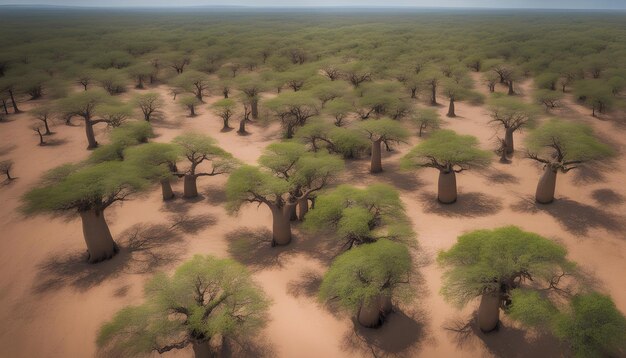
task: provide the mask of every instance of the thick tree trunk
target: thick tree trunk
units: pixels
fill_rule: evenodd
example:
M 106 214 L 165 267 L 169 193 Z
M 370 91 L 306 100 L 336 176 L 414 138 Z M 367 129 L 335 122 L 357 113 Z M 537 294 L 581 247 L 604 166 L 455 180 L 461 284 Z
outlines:
M 163 179 L 159 182 L 161 183 L 162 193 L 163 200 L 166 201 L 171 199 L 174 198 L 174 194 L 172 189 L 171 184 L 169 179 Z
M 489 85 L 489 91 L 490 93 L 494 93 L 495 91 L 495 84 L 493 85 Z
M 457 196 L 456 173 L 452 170 L 448 172 L 440 170 L 438 182 L 438 201 L 444 204 L 450 204 L 456 202 Z
M 187 174 L 184 177 L 184 190 L 183 197 L 186 198 L 194 198 L 198 196 L 197 185 L 196 181 L 197 177 L 195 175 Z
M 258 119 L 258 100 L 252 100 L 251 103 L 251 115 L 253 119 Z
M 391 313 L 393 309 L 393 307 L 390 295 L 381 294 L 379 302 L 380 302 L 380 309 L 383 315 L 385 315 Z
M 275 206 L 271 207 L 272 214 L 273 220 L 273 245 L 286 245 L 290 243 L 292 235 L 291 234 L 291 230 L 290 215 L 294 204 L 288 203 L 282 209 Z
M 357 319 L 360 324 L 365 327 L 371 328 L 379 326 L 381 322 L 381 316 L 380 303 L 379 298 L 375 297 L 370 300 L 371 301 L 366 303 L 362 303 L 358 311 L 357 315 Z
M 206 342 L 193 342 L 192 345 L 193 350 L 194 354 L 194 358 L 214 358 L 218 356 L 212 350 L 208 341 L 204 341 Z
M 370 172 L 373 173 L 379 173 L 383 171 L 382 165 L 381 154 L 381 140 L 377 140 L 372 142 L 371 165 Z
M 90 119 L 85 119 L 85 126 L 86 136 L 88 141 L 88 145 L 87 149 L 93 149 L 97 147 L 98 146 L 98 142 L 96 141 L 94 132 L 93 128 L 93 124 L 92 124 Z
M 449 108 L 447 115 L 449 117 L 456 117 L 455 110 L 455 104 L 454 99 L 450 99 Z
M 308 195 L 304 197 L 300 198 L 297 203 L 298 209 L 298 220 L 303 221 L 305 216 L 307 213 L 309 209 L 308 199 Z
M 196 116 L 195 110 L 195 106 L 194 105 L 190 105 L 189 108 L 190 112 L 190 116 L 192 116 L 192 117 Z
M 12 100 L 12 104 L 14 111 L 14 113 L 19 113 L 21 112 L 18 107 L 15 99 L 14 94 L 12 90 L 9 90 L 8 92 L 10 96 L 11 102 Z
M 242 135 L 247 134 L 246 127 L 246 121 L 247 121 L 244 117 L 239 123 L 239 128 L 237 132 L 238 134 Z
M 232 128 L 230 126 L 229 123 L 229 119 L 223 119 L 223 126 L 222 131 L 226 131 Z
M 514 131 L 511 129 L 507 128 L 505 131 L 505 139 L 506 149 L 505 149 L 507 154 L 512 154 L 514 151 L 514 142 L 513 135 Z
M 292 139 L 294 134 L 294 127 L 293 125 L 289 125 L 287 126 L 286 139 Z
M 81 211 L 80 214 L 82 221 L 82 225 L 84 237 L 89 255 L 88 259 L 89 263 L 95 263 L 112 258 L 119 250 L 117 245 L 113 240 L 104 216 L 104 212 L 94 209 L 86 211 Z
M 497 327 L 499 320 L 500 296 L 496 293 L 486 293 L 481 296 L 481 300 L 478 311 L 478 323 L 479 327 L 482 332 L 489 332 L 493 330 Z
M 431 86 L 431 105 L 433 105 L 433 106 L 438 104 L 436 98 L 436 86 Z
M 544 172 L 539 181 L 537 186 L 536 193 L 536 202 L 543 204 L 547 204 L 551 203 L 554 199 L 555 189 L 556 185 L 557 171 L 552 169 L 550 165 L 546 165 Z
M 509 82 L 508 80 L 508 95 L 515 95 L 514 89 L 513 82 L 511 79 Z

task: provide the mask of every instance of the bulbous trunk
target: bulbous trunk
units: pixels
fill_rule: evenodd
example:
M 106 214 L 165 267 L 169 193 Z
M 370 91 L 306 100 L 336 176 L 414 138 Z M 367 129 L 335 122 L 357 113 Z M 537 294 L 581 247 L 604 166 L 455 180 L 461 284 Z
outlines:
M 431 105 L 437 105 L 436 94 L 436 86 L 432 85 L 431 88 Z
M 509 81 L 508 82 L 508 95 L 510 95 L 510 96 L 515 94 L 514 90 L 513 81 L 511 80 Z
M 291 228 L 290 217 L 294 204 L 288 203 L 282 209 L 275 206 L 271 207 L 272 214 L 273 220 L 273 245 L 286 245 L 290 243 L 292 235 L 291 234 Z
M 505 131 L 505 135 L 506 153 L 511 155 L 514 151 L 514 142 L 513 135 L 514 131 L 511 129 L 507 128 Z
M 190 112 L 190 116 L 192 116 L 192 117 L 196 115 L 195 111 L 195 107 L 194 105 L 190 105 L 189 108 Z
M 381 140 L 377 140 L 372 142 L 371 165 L 370 172 L 373 173 L 379 173 L 383 171 L 381 157 Z
M 85 128 L 86 136 L 88 141 L 88 145 L 87 149 L 93 149 L 97 147 L 98 146 L 98 142 L 96 141 L 92 123 L 91 123 L 90 119 L 85 119 Z
M 357 319 L 360 324 L 365 327 L 371 328 L 379 326 L 381 323 L 381 318 L 380 301 L 377 297 L 373 297 L 369 302 L 363 302 L 359 308 L 357 315 Z
M 170 200 L 170 199 L 174 198 L 174 194 L 172 189 L 171 184 L 169 179 L 164 179 L 160 181 L 162 190 L 162 196 L 164 201 Z
M 450 204 L 456 202 L 457 196 L 456 173 L 452 170 L 446 172 L 445 170 L 440 170 L 438 181 L 438 201 L 444 204 Z
M 113 240 L 104 216 L 104 212 L 96 209 L 91 209 L 89 210 L 80 212 L 82 223 L 83 233 L 89 255 L 88 262 L 91 263 L 95 263 L 112 258 L 119 250 L 118 246 Z
M 251 101 L 251 115 L 253 119 L 258 119 L 258 100 L 255 100 Z
M 309 209 L 308 196 L 306 196 L 299 199 L 298 200 L 298 220 L 303 221 L 305 216 L 308 212 Z
M 450 99 L 449 108 L 447 115 L 449 117 L 456 117 L 455 110 L 455 104 L 454 99 Z
M 246 128 L 246 121 L 247 121 L 244 117 L 239 123 L 239 128 L 237 132 L 238 134 L 242 135 L 247 133 Z
M 391 301 L 391 296 L 387 294 L 381 294 L 379 302 L 380 302 L 380 309 L 383 315 L 385 315 L 391 313 L 393 309 L 392 300 Z
M 222 131 L 226 131 L 230 129 L 231 128 L 229 124 L 229 119 L 223 119 L 223 126 Z
M 489 332 L 493 330 L 497 327 L 499 320 L 500 302 L 500 298 L 499 294 L 495 293 L 486 293 L 481 296 L 481 300 L 478 311 L 478 323 L 479 327 L 482 332 Z
M 543 204 L 547 204 L 551 203 L 554 199 L 555 189 L 556 185 L 557 171 L 553 169 L 550 165 L 546 165 L 544 172 L 539 181 L 537 186 L 536 193 L 536 202 Z
M 194 198 L 198 196 L 197 186 L 196 181 L 197 177 L 194 175 L 190 174 L 186 174 L 184 177 L 184 190 L 183 197 L 186 198 Z

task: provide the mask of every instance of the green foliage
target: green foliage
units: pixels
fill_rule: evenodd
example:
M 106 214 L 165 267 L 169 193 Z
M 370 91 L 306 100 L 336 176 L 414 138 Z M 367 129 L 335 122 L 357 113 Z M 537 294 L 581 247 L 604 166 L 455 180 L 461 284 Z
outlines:
M 341 185 L 333 190 L 318 196 L 315 207 L 305 217 L 304 227 L 315 232 L 329 230 L 336 230 L 337 238 L 344 243 L 344 248 L 350 248 L 354 245 L 372 242 L 382 238 L 386 238 L 412 244 L 415 235 L 411 228 L 410 220 L 406 216 L 405 210 L 398 193 L 394 188 L 384 184 L 374 184 L 362 189 L 347 185 Z
M 218 259 L 214 257 L 196 255 L 189 261 L 180 266 L 171 277 L 164 274 L 156 274 L 145 286 L 146 303 L 136 306 L 129 306 L 118 312 L 112 320 L 101 327 L 97 340 L 98 345 L 101 350 L 111 356 L 145 356 L 155 351 L 160 352 L 173 345 L 178 349 L 192 343 L 204 344 L 217 334 L 230 338 L 248 337 L 254 334 L 266 323 L 269 301 L 261 289 L 252 279 L 245 267 L 229 259 Z M 175 346 L 181 342 L 182 346 Z
M 106 91 L 99 89 L 89 89 L 91 90 L 74 93 L 67 97 L 59 100 L 57 103 L 57 107 L 60 113 L 66 115 L 89 116 L 93 115 L 96 107 L 100 105 L 114 103 L 113 99 Z
M 507 311 L 508 315 L 515 320 L 520 322 L 525 325 L 531 327 L 549 327 L 557 312 L 556 308 L 551 301 L 536 291 L 531 289 L 515 289 L 511 291 L 511 299 L 512 303 Z
M 360 130 L 339 127 L 331 130 L 328 135 L 333 145 L 333 150 L 338 153 L 340 153 L 345 158 L 357 158 L 371 146 L 370 141 L 363 136 Z
M 490 112 L 491 112 L 492 122 L 502 126 L 506 129 L 515 130 L 522 128 L 532 128 L 535 124 L 540 110 L 535 106 L 524 102 L 515 98 L 501 96 L 492 98 L 488 103 Z
M 124 160 L 124 151 L 126 148 L 147 142 L 149 138 L 153 138 L 154 134 L 150 123 L 135 121 L 126 123 L 119 127 L 113 129 L 110 135 L 111 141 L 108 145 L 101 146 L 94 150 L 89 157 L 88 161 L 92 163 L 99 163 L 105 161 L 120 160 Z
M 510 294 L 512 290 L 519 287 L 526 280 L 532 280 L 534 286 L 543 283 L 550 283 L 552 278 L 563 272 L 571 272 L 575 265 L 567 260 L 565 248 L 539 235 L 521 230 L 513 226 L 509 226 L 490 230 L 477 230 L 459 236 L 456 244 L 448 250 L 440 252 L 438 256 L 439 263 L 445 268 L 443 285 L 441 292 L 447 300 L 462 306 L 474 298 L 486 292 L 498 292 L 506 296 Z M 522 305 L 535 297 L 523 296 Z M 515 312 L 522 313 L 525 307 L 518 307 Z
M 324 276 L 319 292 L 319 296 L 322 301 L 337 299 L 341 306 L 354 313 L 362 304 L 366 304 L 373 299 L 377 299 L 381 294 L 399 299 L 406 302 L 412 298 L 410 288 L 406 284 L 411 268 L 411 258 L 408 250 L 404 245 L 381 239 L 375 243 L 363 245 L 344 253 L 335 260 Z
M 164 143 L 148 143 L 142 145 L 130 147 L 125 150 L 124 155 L 125 160 L 140 169 L 141 175 L 147 179 L 157 181 L 163 179 L 167 179 L 172 177 L 172 172 L 179 155 L 179 148 L 172 144 Z
M 594 357 L 621 356 L 626 348 L 626 318 L 616 307 L 610 297 L 596 293 L 576 295 L 571 301 L 571 311 L 559 314 L 556 320 L 554 328 L 557 336 L 567 341 L 574 351 L 577 357 L 585 358 Z
M 426 128 L 435 130 L 439 128 L 441 123 L 440 117 L 438 111 L 434 109 L 430 108 L 420 108 L 415 114 L 410 117 L 411 122 L 417 126 L 419 130 L 420 137 Z
M 103 209 L 117 200 L 139 190 L 143 189 L 147 184 L 142 178 L 139 168 L 125 162 L 115 161 L 106 161 L 98 164 L 80 167 L 74 166 L 65 166 L 61 169 L 54 170 L 45 177 L 49 180 L 38 187 L 29 191 L 23 197 L 24 204 L 23 209 L 25 213 L 32 214 L 50 212 L 71 212 L 92 209 Z
M 405 128 L 397 121 L 389 119 L 380 119 L 378 120 L 367 120 L 359 123 L 358 128 L 364 133 L 366 137 L 372 141 L 384 141 L 382 142 L 391 141 L 402 141 L 409 136 Z
M 594 136 L 591 128 L 583 124 L 574 123 L 567 121 L 554 119 L 547 122 L 530 132 L 526 139 L 526 146 L 531 155 L 550 162 L 564 164 L 577 161 L 586 161 L 603 158 L 612 155 L 612 151 L 609 146 L 601 142 Z
M 560 102 L 563 97 L 563 93 L 545 89 L 539 89 L 534 92 L 534 99 L 536 103 L 545 106 L 546 110 L 548 110 L 552 108 L 556 108 L 560 106 Z
M 475 137 L 467 135 L 459 135 L 451 130 L 439 130 L 434 133 L 427 139 L 423 141 L 412 149 L 402 159 L 402 168 L 427 167 L 431 167 L 443 170 L 452 170 L 453 166 L 458 166 L 463 169 L 467 169 L 471 166 L 480 166 L 488 164 L 491 154 L 478 148 L 478 141 Z
M 306 148 L 302 144 L 295 142 L 279 142 L 268 145 L 258 160 L 261 165 L 267 168 L 278 176 L 285 178 L 289 178 L 292 173 L 296 170 L 295 165 L 306 151 Z
M 244 165 L 232 172 L 229 176 L 226 186 L 226 194 L 228 202 L 227 207 L 230 211 L 236 212 L 243 204 L 259 198 L 270 201 L 279 201 L 283 194 L 289 191 L 290 185 L 287 181 L 280 179 L 268 172 L 265 172 L 254 166 Z
M 196 173 L 196 167 L 201 163 L 205 161 L 212 161 L 212 171 L 206 175 L 215 175 L 228 172 L 233 169 L 236 163 L 231 154 L 225 151 L 215 144 L 215 140 L 207 135 L 195 132 L 187 132 L 173 139 L 173 143 L 178 146 L 181 154 L 190 161 L 190 167 L 186 173 L 193 175 L 202 173 Z
M 584 103 L 593 110 L 593 115 L 597 111 L 603 113 L 611 108 L 615 101 L 611 87 L 607 82 L 600 80 L 582 80 L 575 83 L 574 94 Z

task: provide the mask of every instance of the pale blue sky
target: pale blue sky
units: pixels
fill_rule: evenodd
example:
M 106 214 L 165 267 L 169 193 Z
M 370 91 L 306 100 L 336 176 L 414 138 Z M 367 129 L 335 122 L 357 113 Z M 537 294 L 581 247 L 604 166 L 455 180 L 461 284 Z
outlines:
M 0 5 L 10 4 L 29 5 L 35 4 L 58 5 L 85 6 L 185 6 L 220 5 L 268 6 L 395 6 L 434 7 L 468 7 L 491 8 L 554 8 L 577 9 L 626 9 L 626 0 L 0 0 Z

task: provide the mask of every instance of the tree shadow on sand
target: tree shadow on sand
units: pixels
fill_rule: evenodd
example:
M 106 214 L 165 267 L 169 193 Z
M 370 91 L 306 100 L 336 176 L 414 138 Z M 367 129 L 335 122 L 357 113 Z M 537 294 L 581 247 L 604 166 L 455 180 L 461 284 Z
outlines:
M 246 339 L 239 337 L 224 339 L 221 349 L 218 356 L 225 358 L 235 357 L 248 358 L 253 358 L 276 357 L 277 354 L 274 348 L 267 338 L 263 336 L 257 336 L 250 339 Z
M 456 202 L 452 204 L 443 204 L 438 201 L 435 193 L 426 192 L 421 194 L 419 198 L 423 205 L 425 212 L 447 217 L 462 217 L 469 218 L 493 215 L 502 210 L 502 200 L 496 197 L 481 193 L 476 192 L 464 193 L 459 194 Z
M 624 197 L 620 194 L 611 189 L 605 188 L 607 189 L 598 189 L 592 192 L 592 198 L 599 204 L 603 206 L 610 206 L 622 204 L 626 201 Z
M 559 357 L 570 356 L 563 352 L 568 352 L 568 348 L 552 335 L 546 332 L 532 331 L 525 330 L 499 323 L 495 331 L 484 333 L 479 329 L 476 319 L 476 313 L 474 313 L 471 318 L 467 319 L 460 318 L 452 319 L 445 323 L 443 328 L 447 331 L 458 348 L 465 349 L 473 347 L 484 346 L 491 355 L 497 357 Z
M 318 271 L 307 269 L 302 271 L 300 278 L 291 281 L 287 283 L 287 293 L 296 298 L 301 297 L 315 297 L 319 290 L 323 277 Z
M 502 184 L 519 184 L 519 179 L 513 175 L 500 171 L 496 170 L 492 170 L 487 169 L 482 175 L 486 178 L 489 183 Z
M 214 205 L 219 205 L 224 204 L 227 200 L 226 193 L 224 188 L 219 186 L 209 186 L 203 191 L 203 195 L 208 203 Z
M 151 273 L 177 262 L 186 251 L 186 246 L 182 234 L 196 231 L 210 223 L 203 215 L 181 221 L 174 221 L 171 225 L 159 224 L 137 224 L 132 226 L 119 235 L 117 241 L 120 249 L 119 253 L 110 260 L 95 264 L 89 264 L 86 260 L 87 252 L 74 252 L 53 256 L 38 265 L 38 275 L 34 288 L 35 293 L 42 293 L 70 286 L 82 291 L 87 290 L 105 280 L 114 278 L 122 274 L 144 274 Z
M 552 204 L 538 204 L 531 195 L 521 198 L 519 202 L 511 205 L 512 211 L 534 213 L 545 212 L 555 219 L 569 232 L 576 235 L 586 235 L 590 229 L 603 229 L 612 232 L 622 232 L 626 227 L 626 217 L 588 205 L 577 202 L 565 197 L 557 199 Z
M 409 315 L 395 308 L 395 311 L 388 315 L 384 323 L 381 327 L 372 329 L 363 327 L 353 318 L 353 327 L 347 332 L 342 341 L 342 349 L 348 352 L 358 354 L 362 356 L 385 357 L 408 357 L 417 356 L 419 351 L 424 343 L 428 341 L 430 334 L 425 330 L 427 316 L 425 312 L 416 312 Z
M 264 227 L 258 227 L 254 228 L 246 227 L 241 227 L 225 235 L 228 242 L 228 252 L 234 259 L 250 267 L 254 270 L 276 267 L 283 267 L 291 257 L 297 254 L 303 254 L 321 261 L 326 264 L 330 263 L 334 257 L 340 253 L 338 244 L 331 235 L 313 235 L 294 229 L 293 239 L 287 246 L 276 246 L 272 247 L 272 232 Z M 295 226 L 298 224 L 294 223 L 291 225 Z
M 393 186 L 402 191 L 414 191 L 419 189 L 424 186 L 424 182 L 418 178 L 414 171 L 402 170 L 397 162 L 387 161 L 383 160 L 384 171 L 373 175 L 370 171 L 370 161 L 365 159 L 346 160 L 346 182 L 351 183 L 361 183 L 369 185 L 382 182 Z

